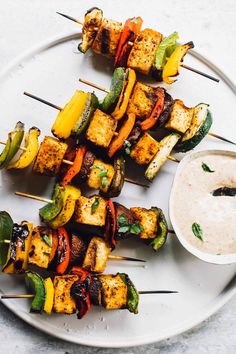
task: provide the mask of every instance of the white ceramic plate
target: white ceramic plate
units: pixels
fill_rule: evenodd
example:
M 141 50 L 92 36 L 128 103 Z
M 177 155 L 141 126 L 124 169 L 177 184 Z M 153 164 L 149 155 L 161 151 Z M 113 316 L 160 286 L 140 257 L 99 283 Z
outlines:
M 158 289 L 171 289 L 180 291 L 178 295 L 145 295 L 141 296 L 138 316 L 124 311 L 109 312 L 99 308 L 93 308 L 85 319 L 78 321 L 75 316 L 43 315 L 29 314 L 29 302 L 25 300 L 8 300 L 3 303 L 25 321 L 47 333 L 69 341 L 93 346 L 112 347 L 134 346 L 157 341 L 182 332 L 194 326 L 205 319 L 221 307 L 236 291 L 235 265 L 219 266 L 204 263 L 188 253 L 181 245 L 174 236 L 170 235 L 164 249 L 158 254 L 140 243 L 131 240 L 119 244 L 115 253 L 148 259 L 146 266 L 116 262 L 110 262 L 106 272 L 126 271 L 139 290 Z M 109 86 L 112 69 L 108 62 L 101 58 L 95 58 L 91 52 L 85 55 L 75 53 L 77 45 L 76 34 L 50 40 L 18 59 L 1 73 L 0 96 L 1 100 L 0 139 L 5 139 L 8 131 L 12 128 L 17 120 L 25 121 L 27 128 L 33 125 L 40 127 L 43 135 L 48 134 L 57 112 L 53 109 L 23 96 L 23 91 L 28 91 L 63 106 L 68 100 L 76 88 L 88 89 L 77 81 L 80 76 L 107 87 Z M 217 84 L 192 73 L 183 71 L 177 83 L 169 89 L 174 97 L 182 98 L 187 105 L 194 105 L 203 101 L 209 103 L 214 117 L 213 130 L 234 139 L 235 118 L 232 114 L 235 110 L 235 87 L 222 73 L 204 58 L 196 54 L 188 57 L 187 63 L 204 71 L 220 76 L 221 83 Z M 52 185 L 48 178 L 32 176 L 30 170 L 26 173 L 1 171 L 0 192 L 1 208 L 10 212 L 16 222 L 25 219 L 38 223 L 37 209 L 42 205 L 38 202 L 13 196 L 16 189 L 49 197 Z M 168 162 L 153 183 L 152 187 L 147 191 L 139 187 L 126 184 L 119 199 L 123 203 L 128 207 L 137 205 L 147 207 L 157 205 L 167 213 L 170 190 L 177 164 Z M 5 293 L 25 293 L 25 288 L 21 278 L 0 274 L 0 290 Z M 228 145 L 207 137 L 200 147 L 230 149 Z M 137 177 L 131 168 L 128 175 Z M 104 95 L 99 93 L 100 98 Z

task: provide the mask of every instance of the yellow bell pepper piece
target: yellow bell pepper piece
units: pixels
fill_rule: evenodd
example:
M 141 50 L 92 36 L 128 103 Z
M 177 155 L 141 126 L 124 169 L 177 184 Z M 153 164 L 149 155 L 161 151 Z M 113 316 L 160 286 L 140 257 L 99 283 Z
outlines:
M 76 201 L 78 200 L 81 195 L 81 190 L 71 185 L 66 185 L 65 187 L 65 191 L 63 201 L 63 206 L 61 211 L 57 217 L 53 219 L 50 223 L 50 226 L 55 229 L 66 224 L 71 218 L 74 212 L 75 208 Z
M 53 283 L 50 277 L 49 277 L 45 279 L 44 282 L 46 293 L 46 297 L 43 310 L 44 310 L 44 312 L 48 314 L 49 316 L 52 312 L 54 297 L 54 288 Z
M 66 139 L 70 137 L 72 129 L 73 129 L 77 121 L 81 115 L 85 107 L 86 102 L 87 98 L 87 93 L 80 91 L 77 90 L 71 99 L 59 113 L 52 127 L 52 133 L 57 137 L 62 139 Z
M 21 154 L 17 161 L 14 162 L 10 164 L 7 168 L 8 169 L 22 169 L 28 167 L 32 162 L 36 156 L 38 152 L 39 142 L 38 143 L 38 138 L 40 134 L 40 130 L 36 127 L 32 127 L 29 131 L 27 135 L 25 137 L 25 149 Z
M 120 120 L 124 115 L 126 112 L 126 111 L 132 91 L 136 81 L 136 74 L 134 70 L 129 68 L 128 70 L 127 68 L 128 74 L 128 76 L 127 80 L 125 80 L 119 99 L 114 111 L 113 111 L 112 115 L 116 120 Z
M 11 245 L 10 245 L 8 253 L 8 257 L 6 263 L 3 267 L 2 269 L 4 273 L 9 273 L 9 274 L 22 272 L 20 271 L 25 270 L 27 270 L 28 266 L 28 255 L 31 243 L 33 227 L 33 224 L 26 222 L 22 222 L 22 225 L 27 225 L 29 234 L 28 235 L 24 240 L 24 247 L 22 247 L 22 242 L 18 239 L 16 246 L 16 251 L 15 260 L 11 259 Z M 20 268 L 17 267 L 19 266 L 14 266 L 18 264 L 22 264 Z
M 193 42 L 188 42 L 188 43 L 178 46 L 167 60 L 167 62 L 164 67 L 162 77 L 164 82 L 170 84 L 175 83 L 173 82 L 177 81 L 170 78 L 179 74 L 179 69 L 182 61 L 188 50 L 194 48 L 194 46 Z

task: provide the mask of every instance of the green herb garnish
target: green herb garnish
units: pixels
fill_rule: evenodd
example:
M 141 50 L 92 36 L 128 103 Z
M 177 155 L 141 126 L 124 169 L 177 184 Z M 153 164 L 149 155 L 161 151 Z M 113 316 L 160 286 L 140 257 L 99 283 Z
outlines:
M 91 211 L 93 215 L 97 209 L 99 205 L 100 201 L 99 197 L 96 197 L 91 207 Z
M 128 156 L 129 155 L 131 151 L 130 147 L 131 149 L 132 144 L 127 140 L 125 140 L 124 143 L 125 152 Z
M 202 235 L 203 237 L 203 232 L 200 225 L 197 223 L 193 223 L 192 226 L 192 230 L 195 236 L 202 241 L 203 241 Z
M 137 222 L 139 221 L 135 221 L 133 224 L 129 223 L 124 214 L 120 214 L 122 215 L 118 216 L 118 224 L 119 228 L 118 229 L 118 233 L 125 233 L 129 232 L 133 234 L 139 234 L 143 231 L 143 227 Z
M 45 234 L 43 235 L 42 236 L 42 237 L 45 243 L 51 248 L 52 248 L 52 243 L 49 237 L 47 237 L 49 236 Z
M 104 167 L 103 165 L 94 165 L 93 168 L 96 168 L 100 170 L 99 175 L 98 173 L 98 177 L 102 178 L 101 179 L 101 181 L 102 187 L 106 188 L 104 187 L 106 187 L 108 182 L 107 177 L 108 172 Z
M 215 172 L 215 171 L 210 169 L 208 165 L 203 162 L 202 163 L 201 167 L 202 166 L 203 171 L 211 173 Z

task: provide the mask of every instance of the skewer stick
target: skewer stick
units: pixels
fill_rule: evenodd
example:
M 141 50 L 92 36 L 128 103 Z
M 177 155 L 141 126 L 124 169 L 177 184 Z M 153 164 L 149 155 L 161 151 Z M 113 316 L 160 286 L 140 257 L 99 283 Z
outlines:
M 43 103 L 60 111 L 63 109 L 63 108 L 54 104 L 39 97 L 34 95 L 27 92 L 24 92 L 24 96 L 25 95 L 29 97 L 34 99 Z M 149 188 L 149 186 L 135 181 L 128 178 L 125 178 L 124 180 L 129 183 L 135 184 L 144 187 Z M 71 165 L 74 163 L 68 160 L 64 160 L 63 158 L 63 163 Z
M 45 198 L 44 198 L 30 194 L 22 192 L 17 191 L 16 190 L 15 195 L 21 196 L 32 199 L 37 200 L 43 202 L 49 203 L 53 203 L 53 200 Z M 176 234 L 174 230 L 169 230 L 168 228 L 168 233 Z M 110 256 L 112 257 L 118 257 L 116 256 Z M 114 259 L 116 258 L 112 258 Z
M 62 162 L 69 165 L 73 165 L 73 162 L 65 159 L 63 159 Z M 24 151 L 28 150 L 24 147 L 20 146 L 19 149 L 23 151 Z M 6 142 L 0 141 L 0 144 L 5 145 L 6 145 Z
M 124 260 L 131 261 L 142 262 L 146 262 L 146 260 L 139 259 L 130 257 L 115 255 L 110 255 L 109 254 L 108 259 L 113 260 Z
M 207 78 L 216 82 L 217 82 L 221 81 L 219 79 L 214 77 L 211 75 L 205 73 L 196 69 L 191 67 L 184 64 L 180 64 L 181 66 L 182 67 L 197 74 Z M 55 12 L 58 14 L 70 20 L 75 22 L 80 25 L 83 26 L 84 24 L 82 21 L 68 15 L 59 12 Z M 130 41 L 127 43 L 131 46 L 133 46 L 134 43 Z M 98 28 L 94 28 L 94 30 L 98 30 Z
M 0 294 L 0 299 L 20 299 L 29 298 L 33 298 L 36 296 L 32 294 L 2 294 L 1 296 Z M 166 290 L 153 290 L 149 291 L 138 291 L 139 295 L 150 294 L 169 294 L 178 293 L 178 291 Z
M 91 82 L 90 81 L 79 78 L 79 81 L 87 85 L 95 88 L 102 91 L 107 92 L 107 90 L 103 88 L 98 85 Z M 230 144 L 236 145 L 236 143 L 219 135 L 212 132 L 208 132 L 208 136 L 209 135 L 215 138 L 216 138 L 225 142 L 232 143 Z M 168 156 L 168 159 L 177 162 L 181 162 L 172 156 Z

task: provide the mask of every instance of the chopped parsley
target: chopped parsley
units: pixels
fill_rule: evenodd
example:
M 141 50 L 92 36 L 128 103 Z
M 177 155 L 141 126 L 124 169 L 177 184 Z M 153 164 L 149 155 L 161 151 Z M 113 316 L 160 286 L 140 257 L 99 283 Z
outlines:
M 45 234 L 43 235 L 42 236 L 42 237 L 45 243 L 50 247 L 52 247 L 52 243 L 49 237 L 47 237 L 49 236 Z
M 106 188 L 105 187 L 107 186 L 108 182 L 107 176 L 108 172 L 103 165 L 94 165 L 93 168 L 96 168 L 100 170 L 99 175 L 98 173 L 98 177 L 102 178 L 101 179 L 101 181 L 102 187 Z
M 202 241 L 203 241 L 202 235 L 203 237 L 203 232 L 200 225 L 199 224 L 195 222 L 195 223 L 192 224 L 192 230 L 195 236 Z
M 100 200 L 99 197 L 96 197 L 91 207 L 91 211 L 93 215 L 96 211 L 99 205 Z
M 210 167 L 206 164 L 203 162 L 202 161 L 202 166 L 201 164 L 203 171 L 211 173 L 214 173 L 215 171 L 210 169 Z

